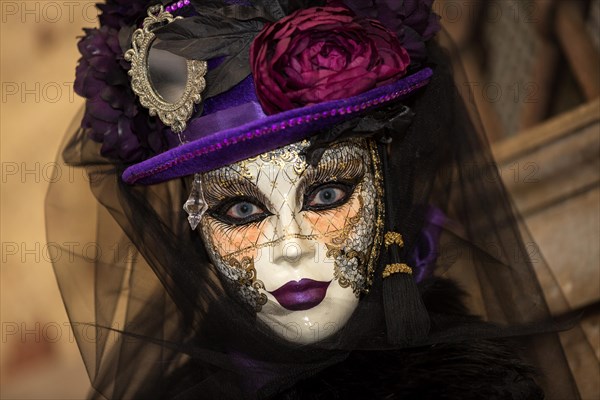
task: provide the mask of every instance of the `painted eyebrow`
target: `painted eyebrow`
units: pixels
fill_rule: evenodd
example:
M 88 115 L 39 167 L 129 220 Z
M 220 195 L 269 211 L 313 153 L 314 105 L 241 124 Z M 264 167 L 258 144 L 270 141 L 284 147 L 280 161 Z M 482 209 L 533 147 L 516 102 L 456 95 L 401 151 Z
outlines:
M 334 157 L 326 159 L 322 159 L 316 167 L 309 167 L 305 172 L 299 184 L 296 194 L 296 204 L 300 204 L 303 200 L 306 190 L 312 185 L 316 183 L 323 183 L 331 181 L 350 181 L 360 179 L 364 176 L 366 167 L 360 154 L 353 153 L 342 155 L 341 160 Z
M 231 198 L 244 196 L 253 198 L 269 209 L 272 209 L 272 204 L 266 195 L 258 188 L 256 184 L 245 178 L 230 167 L 227 171 L 220 170 L 206 175 L 203 179 L 204 187 L 204 196 L 210 208 L 215 207 L 225 200 Z

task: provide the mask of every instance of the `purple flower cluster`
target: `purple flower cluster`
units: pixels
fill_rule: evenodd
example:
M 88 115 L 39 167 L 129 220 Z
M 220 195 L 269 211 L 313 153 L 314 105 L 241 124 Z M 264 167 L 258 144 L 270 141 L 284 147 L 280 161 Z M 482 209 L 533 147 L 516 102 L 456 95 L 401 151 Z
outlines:
M 122 27 L 134 25 L 146 17 L 146 11 L 152 2 L 145 0 L 106 0 L 104 4 L 97 4 L 96 6 L 101 12 L 99 19 L 101 26 L 107 26 L 118 29 Z
M 422 61 L 426 59 L 427 55 L 425 43 L 433 37 L 441 28 L 439 21 L 440 17 L 433 11 L 433 0 L 406 0 L 402 1 L 392 0 L 374 0 L 370 1 L 358 0 L 343 0 L 343 3 L 360 16 L 377 19 L 391 30 L 397 33 L 403 46 L 407 51 L 412 61 Z M 340 4 L 342 0 L 327 0 L 331 4 Z
M 74 85 L 75 92 L 87 99 L 85 113 L 81 126 L 87 129 L 92 140 L 102 143 L 101 154 L 105 157 L 118 161 L 129 163 L 140 161 L 152 155 L 165 151 L 166 141 L 163 135 L 164 127 L 157 118 L 151 118 L 147 110 L 140 105 L 131 88 L 128 74 L 129 64 L 123 59 L 123 51 L 119 43 L 119 24 L 135 19 L 133 10 L 138 9 L 136 15 L 141 15 L 136 2 L 109 1 L 102 9 L 104 12 L 100 18 L 104 25 L 97 29 L 86 29 L 85 34 L 77 45 L 82 56 L 76 69 L 76 77 Z M 119 17 L 121 11 L 125 13 Z
M 434 0 L 405 0 L 400 15 L 404 28 L 403 37 L 404 35 L 403 45 L 414 60 L 421 60 L 426 58 L 427 54 L 425 47 L 425 42 L 432 38 L 441 28 L 439 21 L 440 17 L 434 13 L 432 8 Z

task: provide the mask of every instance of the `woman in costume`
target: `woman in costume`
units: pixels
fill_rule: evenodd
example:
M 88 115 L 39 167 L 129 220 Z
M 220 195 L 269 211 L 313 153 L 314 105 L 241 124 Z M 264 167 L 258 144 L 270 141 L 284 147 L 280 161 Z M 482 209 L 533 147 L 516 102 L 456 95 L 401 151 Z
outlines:
M 87 99 L 85 112 L 74 135 L 66 140 L 61 158 L 69 165 L 83 168 L 95 199 L 81 201 L 81 185 L 60 181 L 51 186 L 47 201 L 49 241 L 60 243 L 88 239 L 96 245 L 94 255 L 76 253 L 55 261 L 56 276 L 94 389 L 93 398 L 485 398 L 524 399 L 577 397 L 574 385 L 542 295 L 515 217 L 486 144 L 471 121 L 454 87 L 448 60 L 433 38 L 440 25 L 429 0 L 379 1 L 182 1 L 162 4 L 113 1 L 100 5 L 100 28 L 87 30 L 79 45 L 82 57 L 77 68 L 76 91 Z

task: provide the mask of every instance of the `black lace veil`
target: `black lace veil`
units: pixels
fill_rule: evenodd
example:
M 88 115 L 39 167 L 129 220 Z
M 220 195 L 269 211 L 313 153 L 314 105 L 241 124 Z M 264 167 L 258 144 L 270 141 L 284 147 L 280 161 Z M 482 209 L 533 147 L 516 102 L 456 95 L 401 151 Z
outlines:
M 182 205 L 189 194 L 189 179 L 184 178 L 146 187 L 125 185 L 120 177 L 125 167 L 100 156 L 99 145 L 91 140 L 84 129 L 74 127 L 66 137 L 57 164 L 70 170 L 69 178 L 51 183 L 46 202 L 48 242 L 60 248 L 60 256 L 53 259 L 57 280 L 93 389 L 92 398 L 151 398 L 177 396 L 184 398 L 266 398 L 277 394 L 343 360 L 355 349 L 378 352 L 394 349 L 386 340 L 381 273 L 386 257 L 381 257 L 371 292 L 363 297 L 345 329 L 328 340 L 305 346 L 292 345 L 276 337 L 250 313 L 226 294 L 215 269 L 210 263 L 199 234 L 190 230 Z M 443 52 L 434 43 L 430 50 L 434 78 L 430 84 L 406 103 L 416 115 L 405 133 L 392 137 L 391 143 L 378 142 L 379 153 L 388 157 L 384 172 L 385 187 L 393 201 L 386 211 L 394 217 L 391 226 L 403 234 L 408 252 L 435 254 L 419 284 L 431 322 L 430 333 L 405 346 L 425 349 L 438 344 L 503 339 L 540 373 L 537 379 L 549 398 L 577 398 L 577 393 L 556 330 L 533 267 L 545 271 L 544 261 L 531 239 L 519 229 L 522 224 L 505 190 L 486 141 L 476 120 L 467 111 L 453 83 L 453 73 Z M 431 285 L 431 276 L 453 279 L 463 291 L 469 313 L 481 318 L 466 316 L 461 308 L 451 309 L 439 302 L 445 296 Z M 422 241 L 427 226 L 439 229 L 438 243 Z M 430 210 L 435 210 L 440 219 L 432 220 Z

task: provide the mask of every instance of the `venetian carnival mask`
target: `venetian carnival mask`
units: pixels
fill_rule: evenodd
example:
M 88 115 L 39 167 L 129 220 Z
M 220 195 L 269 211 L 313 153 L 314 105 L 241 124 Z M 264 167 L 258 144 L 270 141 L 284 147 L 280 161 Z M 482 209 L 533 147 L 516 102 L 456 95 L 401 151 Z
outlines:
M 212 260 L 230 293 L 254 310 L 258 318 L 269 326 L 276 334 L 289 341 L 299 343 L 312 343 L 326 338 L 342 328 L 358 305 L 360 294 L 369 290 L 383 222 L 381 178 L 377 151 L 373 143 L 361 139 L 336 143 L 325 151 L 317 166 L 306 165 L 303 152 L 309 143 L 305 140 L 201 175 L 202 189 L 208 208 L 200 223 L 202 237 Z

